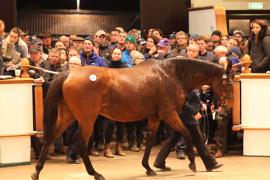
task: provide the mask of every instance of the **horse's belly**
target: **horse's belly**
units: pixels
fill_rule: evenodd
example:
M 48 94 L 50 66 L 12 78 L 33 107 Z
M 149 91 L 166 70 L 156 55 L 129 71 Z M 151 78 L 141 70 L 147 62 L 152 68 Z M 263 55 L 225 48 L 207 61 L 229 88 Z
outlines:
M 155 107 L 153 107 L 153 106 L 149 108 L 149 105 L 146 105 L 146 103 L 136 102 L 130 102 L 118 100 L 119 101 L 114 101 L 114 103 L 112 104 L 105 104 L 102 106 L 101 113 L 103 116 L 107 117 L 112 120 L 119 121 L 126 121 L 124 122 L 130 121 L 141 120 L 147 118 L 151 117 L 149 116 L 154 116 L 155 112 Z

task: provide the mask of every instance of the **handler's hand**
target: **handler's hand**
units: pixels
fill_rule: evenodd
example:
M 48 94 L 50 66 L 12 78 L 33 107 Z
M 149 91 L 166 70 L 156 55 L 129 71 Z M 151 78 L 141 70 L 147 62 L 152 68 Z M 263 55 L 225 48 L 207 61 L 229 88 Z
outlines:
M 199 112 L 193 117 L 197 120 L 199 120 L 203 117 L 202 116 Z
M 35 81 L 33 82 L 38 83 L 44 83 L 45 81 L 43 77 L 41 77 L 33 80 Z

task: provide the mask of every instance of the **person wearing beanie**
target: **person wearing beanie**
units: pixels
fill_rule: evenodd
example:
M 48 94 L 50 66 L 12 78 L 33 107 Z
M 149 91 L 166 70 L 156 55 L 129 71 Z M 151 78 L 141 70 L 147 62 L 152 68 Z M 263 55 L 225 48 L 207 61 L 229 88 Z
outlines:
M 236 46 L 233 46 L 228 52 L 227 57 L 228 55 L 228 59 L 233 63 L 231 64 L 236 64 L 240 62 L 240 57 L 241 59 L 242 55 L 240 48 Z M 241 73 L 241 69 L 243 67 L 240 65 L 232 68 L 234 72 L 239 73 Z
M 197 34 L 191 34 L 189 37 L 189 45 L 197 44 L 196 43 L 196 42 L 200 36 Z
M 126 64 L 130 67 L 132 67 L 133 63 L 131 60 L 130 55 L 131 51 L 136 50 L 137 48 L 137 43 L 135 37 L 132 35 L 128 35 L 125 40 L 125 46 L 126 50 L 124 51 L 123 51 L 122 55 L 122 59 L 120 60 L 124 63 L 128 63 Z
M 228 54 L 228 56 L 232 55 L 238 58 L 241 58 L 242 56 L 242 54 L 240 48 L 237 46 L 233 46 L 233 47 L 229 49 Z
M 176 46 L 176 37 L 175 33 L 173 33 L 169 35 L 169 37 L 171 49 L 174 49 Z
M 80 59 L 82 60 L 82 64 L 84 65 L 99 66 L 105 67 L 107 66 L 104 61 L 104 59 L 97 55 L 94 50 L 94 43 L 93 39 L 89 36 L 87 37 L 86 37 L 83 43 L 83 48 L 80 54 Z

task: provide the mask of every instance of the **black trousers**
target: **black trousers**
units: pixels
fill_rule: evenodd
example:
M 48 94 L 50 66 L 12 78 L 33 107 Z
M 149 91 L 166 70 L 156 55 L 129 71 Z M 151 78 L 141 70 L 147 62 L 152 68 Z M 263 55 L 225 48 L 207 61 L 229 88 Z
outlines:
M 139 146 L 143 144 L 144 135 L 143 132 L 145 131 L 147 124 L 147 120 L 141 120 L 143 121 L 138 121 L 130 122 L 126 123 L 127 131 L 127 137 L 129 145 L 129 147 L 136 145 L 137 142 L 137 146 Z
M 94 125 L 94 128 L 93 133 L 89 140 L 88 146 L 88 150 L 90 150 L 92 148 L 97 148 L 99 146 L 104 144 L 104 139 L 106 119 L 105 117 L 99 115 Z
M 205 144 L 204 144 L 199 125 L 195 124 L 188 124 L 190 125 L 186 125 L 187 129 L 189 130 L 192 137 L 192 140 L 197 149 L 198 153 L 202 160 L 205 166 L 205 167 L 209 167 L 213 166 L 216 162 L 215 158 L 210 154 Z M 181 134 L 175 131 L 173 131 L 170 136 L 165 142 L 162 147 L 155 161 L 156 164 L 163 165 L 165 166 L 166 161 L 165 161 L 169 154 L 172 148 L 174 147 L 181 136 Z
M 78 156 L 80 152 L 79 151 L 80 139 L 79 125 L 77 121 L 75 121 L 65 130 L 64 135 L 64 139 L 68 147 L 67 152 L 68 155 L 72 158 L 76 158 L 77 154 Z
M 105 135 L 105 144 L 108 144 L 112 142 L 113 134 L 115 128 L 116 126 L 116 140 L 118 143 L 122 143 L 124 139 L 124 127 L 125 123 L 121 122 L 115 122 L 108 119 L 106 120 Z

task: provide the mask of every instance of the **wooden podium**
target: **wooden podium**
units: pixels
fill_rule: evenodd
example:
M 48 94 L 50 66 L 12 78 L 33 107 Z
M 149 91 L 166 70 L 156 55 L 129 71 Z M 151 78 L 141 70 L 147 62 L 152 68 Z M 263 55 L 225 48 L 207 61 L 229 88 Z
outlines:
M 248 74 L 240 74 L 241 86 L 241 125 L 244 132 L 244 142 L 243 151 L 244 155 L 257 156 L 270 156 L 270 143 L 269 139 L 270 135 L 270 115 L 269 111 L 270 111 L 269 105 L 270 99 L 270 74 L 259 74 L 252 73 Z
M 32 78 L 13 78 L 15 79 L 1 80 L 0 83 L 0 125 L 0 167 L 7 166 L 23 164 L 30 164 L 30 155 L 31 149 L 30 136 L 35 135 L 37 131 L 33 131 L 33 110 L 37 111 L 36 112 L 37 127 L 38 130 L 42 131 L 42 126 L 40 125 L 42 121 L 43 107 L 42 90 L 42 86 L 40 85 L 35 86 L 33 94 L 33 88 L 34 82 Z M 36 106 L 37 107 L 33 108 L 33 95 L 35 95 Z

